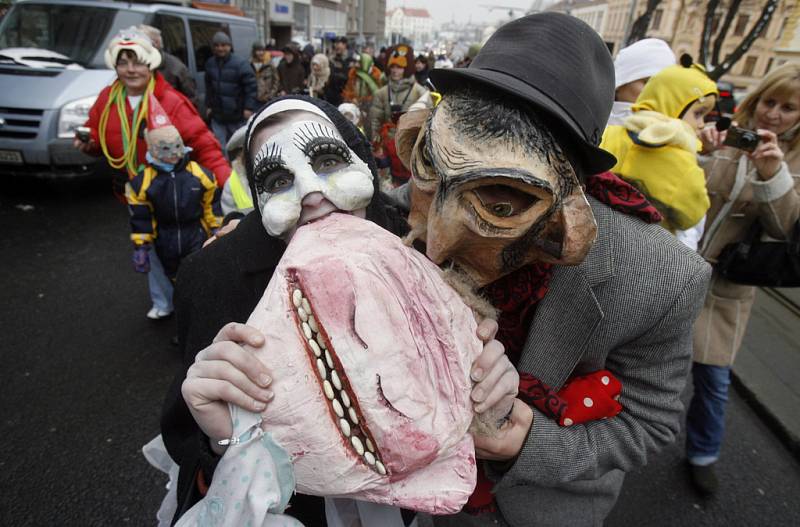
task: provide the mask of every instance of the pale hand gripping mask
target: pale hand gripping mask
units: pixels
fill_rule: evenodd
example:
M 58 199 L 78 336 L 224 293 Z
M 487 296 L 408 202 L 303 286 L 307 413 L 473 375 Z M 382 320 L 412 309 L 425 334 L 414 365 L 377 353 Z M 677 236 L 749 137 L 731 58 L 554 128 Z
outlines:
M 472 417 L 470 366 L 482 349 L 472 312 L 440 277 L 440 270 L 419 252 L 405 246 L 399 238 L 370 222 L 348 215 L 335 213 L 300 228 L 293 237 L 262 298 L 247 323 L 265 333 L 266 345 L 253 351 L 272 370 L 274 398 L 262 416 L 231 406 L 235 436 L 245 441 L 228 450 L 219 465 L 232 477 L 218 477 L 217 471 L 206 499 L 195 507 L 207 511 L 210 503 L 230 495 L 231 486 L 247 480 L 246 488 L 230 499 L 253 504 L 259 485 L 264 486 L 264 461 L 257 461 L 274 442 L 291 458 L 298 492 L 314 495 L 353 498 L 438 514 L 459 512 L 477 483 L 473 441 L 468 431 Z M 226 508 L 220 500 L 215 510 Z
M 468 276 L 476 287 L 482 287 L 529 263 L 540 262 L 574 265 L 583 260 L 596 236 L 596 225 L 590 208 L 570 164 L 550 134 L 523 112 L 504 106 L 497 108 L 493 117 L 491 103 L 479 104 L 472 98 L 450 96 L 445 98 L 430 116 L 424 113 L 408 114 L 401 121 L 398 133 L 398 151 L 412 172 L 410 224 L 413 230 L 407 239 L 409 243 L 417 239 L 425 242 L 427 256 L 438 265 L 451 264 Z
M 273 136 L 255 153 L 253 163 L 254 183 L 263 224 L 269 234 L 276 237 L 285 236 L 297 223 L 301 215 L 303 198 L 313 192 L 320 192 L 340 210 L 350 212 L 367 207 L 374 191 L 373 176 L 368 166 L 350 149 L 332 124 L 323 124 L 316 121 L 302 121 L 287 127 Z

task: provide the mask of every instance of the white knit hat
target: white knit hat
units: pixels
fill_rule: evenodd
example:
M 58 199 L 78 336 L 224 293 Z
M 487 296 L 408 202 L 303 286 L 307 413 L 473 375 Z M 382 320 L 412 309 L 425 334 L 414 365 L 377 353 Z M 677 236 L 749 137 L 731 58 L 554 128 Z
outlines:
M 115 69 L 118 56 L 122 50 L 130 50 L 134 52 L 139 62 L 147 65 L 151 71 L 156 69 L 161 64 L 161 53 L 154 47 L 150 38 L 143 32 L 134 26 L 132 26 L 126 29 L 122 29 L 110 42 L 105 53 L 105 62 L 109 69 Z
M 667 43 L 662 40 L 653 38 L 646 38 L 638 41 L 620 50 L 614 62 L 615 74 L 615 89 L 621 86 L 640 79 L 649 78 L 663 69 L 676 63 L 676 56 Z

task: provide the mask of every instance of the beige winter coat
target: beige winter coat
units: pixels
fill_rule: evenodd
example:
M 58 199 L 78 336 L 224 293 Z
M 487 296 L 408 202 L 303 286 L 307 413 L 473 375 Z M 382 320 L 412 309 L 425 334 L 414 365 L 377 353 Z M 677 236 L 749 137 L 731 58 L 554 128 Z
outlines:
M 703 163 L 711 205 L 707 215 L 706 229 L 698 252 L 713 265 L 725 245 L 743 240 L 754 221 L 760 221 L 766 236 L 777 239 L 786 239 L 800 214 L 800 151 L 787 152 L 788 144 L 780 143 L 785 155 L 785 162 L 779 172 L 768 181 L 762 181 L 747 158 L 741 151 L 727 147 L 720 150 Z M 704 306 L 694 326 L 694 360 L 704 364 L 728 366 L 733 363 L 746 329 L 755 295 L 755 288 L 732 283 L 714 272 Z

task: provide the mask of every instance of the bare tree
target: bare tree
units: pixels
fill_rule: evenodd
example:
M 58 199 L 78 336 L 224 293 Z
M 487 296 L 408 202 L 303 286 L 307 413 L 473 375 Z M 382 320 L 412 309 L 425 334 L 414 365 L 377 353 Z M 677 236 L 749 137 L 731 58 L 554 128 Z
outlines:
M 711 42 L 715 27 L 716 12 L 720 4 L 720 0 L 709 0 L 707 8 L 704 23 L 699 53 L 699 62 L 704 64 L 712 79 L 717 80 L 731 69 L 734 64 L 749 50 L 753 43 L 765 30 L 778 6 L 779 0 L 766 0 L 760 15 L 750 30 L 733 51 L 720 60 L 720 53 L 728 32 L 741 4 L 741 0 L 731 0 L 723 21 L 717 33 L 712 46 Z
M 635 42 L 646 37 L 646 34 L 651 22 L 652 17 L 661 0 L 647 0 L 647 4 L 644 13 L 637 18 L 633 24 L 630 32 L 625 42 L 625 46 L 629 46 Z
M 699 56 L 699 62 L 707 67 L 707 69 L 710 69 L 706 59 L 708 50 L 711 44 L 712 35 L 715 30 L 714 23 L 716 12 L 719 6 L 719 0 L 710 0 L 708 3 L 706 13 L 704 20 L 703 28 L 700 45 Z M 727 31 L 727 26 L 725 29 L 725 34 Z M 721 30 L 719 34 L 723 34 Z M 731 13 L 729 10 L 729 16 Z M 724 35 L 722 40 L 724 40 Z

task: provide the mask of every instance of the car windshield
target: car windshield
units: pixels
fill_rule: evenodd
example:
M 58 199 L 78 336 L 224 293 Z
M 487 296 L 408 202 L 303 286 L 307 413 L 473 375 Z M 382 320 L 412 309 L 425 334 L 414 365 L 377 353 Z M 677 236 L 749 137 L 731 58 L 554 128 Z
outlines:
M 0 23 L 0 49 L 11 48 L 34 48 L 56 52 L 67 57 L 78 64 L 88 67 L 104 67 L 101 51 L 112 36 L 111 32 L 115 31 L 127 23 L 132 13 L 113 9 L 60 4 L 46 4 L 22 3 L 14 6 Z

